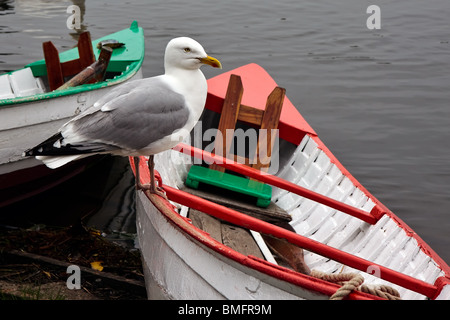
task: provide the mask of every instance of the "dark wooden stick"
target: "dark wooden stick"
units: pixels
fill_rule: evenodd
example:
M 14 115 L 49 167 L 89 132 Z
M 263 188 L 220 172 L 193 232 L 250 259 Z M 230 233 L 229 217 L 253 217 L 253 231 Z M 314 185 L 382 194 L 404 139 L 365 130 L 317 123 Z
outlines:
M 98 60 L 93 63 L 71 79 L 55 90 L 61 90 L 87 83 L 92 79 L 95 78 L 99 79 L 99 81 L 103 80 L 108 64 L 112 54 L 112 49 L 107 47 L 103 47 Z

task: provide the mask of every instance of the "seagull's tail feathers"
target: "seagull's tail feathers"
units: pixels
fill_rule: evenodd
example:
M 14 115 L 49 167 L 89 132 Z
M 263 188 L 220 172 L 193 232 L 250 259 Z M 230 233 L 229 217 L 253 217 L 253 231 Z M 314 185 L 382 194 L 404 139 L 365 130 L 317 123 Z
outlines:
M 105 144 L 95 144 L 95 143 L 75 145 L 63 145 L 63 138 L 60 132 L 33 148 L 26 150 L 23 154 L 23 156 L 34 156 L 38 160 L 43 161 L 47 167 L 54 169 L 63 166 L 69 162 L 90 156 L 101 153 L 105 153 L 115 148 Z
M 72 161 L 77 160 L 90 156 L 90 154 L 82 154 L 80 155 L 76 155 L 56 156 L 37 156 L 35 157 L 36 159 L 41 161 L 48 167 L 52 169 L 55 169 L 60 167 Z

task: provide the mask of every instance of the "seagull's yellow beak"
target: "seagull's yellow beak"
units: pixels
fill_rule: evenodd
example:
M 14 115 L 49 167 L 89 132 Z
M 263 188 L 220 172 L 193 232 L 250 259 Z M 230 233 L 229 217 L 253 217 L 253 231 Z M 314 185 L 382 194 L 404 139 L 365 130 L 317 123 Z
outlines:
M 207 58 L 198 58 L 201 62 L 201 63 L 209 65 L 215 68 L 219 68 L 222 69 L 222 65 L 221 65 L 220 61 L 213 57 L 209 56 L 205 57 Z

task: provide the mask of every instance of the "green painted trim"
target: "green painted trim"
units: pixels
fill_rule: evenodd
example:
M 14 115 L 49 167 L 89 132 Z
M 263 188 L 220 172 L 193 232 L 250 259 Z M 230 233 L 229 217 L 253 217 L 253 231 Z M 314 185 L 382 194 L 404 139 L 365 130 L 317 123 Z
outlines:
M 0 100 L 0 106 L 15 104 L 20 104 L 30 102 L 35 102 L 40 100 L 51 99 L 76 94 L 83 92 L 95 90 L 108 86 L 119 84 L 131 78 L 138 72 L 142 65 L 145 53 L 145 46 L 143 29 L 134 21 L 129 28 L 106 36 L 93 41 L 94 54 L 98 57 L 100 50 L 96 48 L 96 44 L 100 41 L 112 38 L 125 43 L 125 47 L 114 50 L 107 71 L 114 72 L 122 72 L 122 74 L 112 79 L 92 84 L 87 84 L 62 90 L 56 90 L 51 92 L 28 96 Z M 45 60 L 40 60 L 24 66 L 31 68 L 34 76 L 42 76 L 46 74 Z M 60 58 L 62 62 L 79 58 L 77 48 L 73 48 L 60 54 Z M 7 73 L 10 74 L 15 71 Z

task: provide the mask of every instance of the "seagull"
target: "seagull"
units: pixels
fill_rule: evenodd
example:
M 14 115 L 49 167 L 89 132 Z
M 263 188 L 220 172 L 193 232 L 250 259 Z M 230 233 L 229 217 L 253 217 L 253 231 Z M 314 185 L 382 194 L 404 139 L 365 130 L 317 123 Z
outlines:
M 52 136 L 38 145 L 24 152 L 24 156 L 34 156 L 50 168 L 57 168 L 75 160 L 98 154 L 108 154 L 133 157 L 136 171 L 136 188 L 150 191 L 167 199 L 165 195 L 155 184 L 153 155 L 172 148 L 188 135 L 195 125 L 203 111 L 207 95 L 207 83 L 204 75 L 199 68 L 203 65 L 209 65 L 216 68 L 223 68 L 217 59 L 207 55 L 203 47 L 196 41 L 188 37 L 180 37 L 170 40 L 166 47 L 164 59 L 164 74 L 152 77 L 130 81 L 115 88 L 108 93 L 83 112 L 66 123 Z M 150 185 L 142 185 L 139 176 L 139 156 L 149 156 L 148 165 L 150 172 Z

